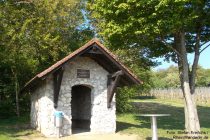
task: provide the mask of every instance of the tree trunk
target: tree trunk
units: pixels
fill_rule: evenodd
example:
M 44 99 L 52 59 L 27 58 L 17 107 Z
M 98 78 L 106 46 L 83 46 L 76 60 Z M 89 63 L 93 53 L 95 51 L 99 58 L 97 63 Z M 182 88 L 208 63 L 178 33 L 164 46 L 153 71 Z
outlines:
M 19 103 L 19 84 L 17 76 L 16 70 L 12 69 L 12 72 L 14 76 L 15 88 L 16 102 L 16 114 L 19 118 L 20 116 Z
M 200 47 L 200 30 L 198 30 L 197 33 L 196 38 L 196 42 L 194 48 L 194 52 L 195 50 L 194 55 L 194 61 L 192 67 L 191 73 L 190 74 L 190 78 L 189 76 L 190 80 L 190 86 L 191 94 L 195 104 L 196 105 L 195 89 L 195 81 L 197 68 L 200 55 L 199 49 Z M 197 122 L 196 126 L 197 124 L 200 129 L 200 125 L 199 121 L 197 121 Z M 194 117 L 198 117 L 195 119 L 197 120 L 199 120 L 198 115 Z M 195 111 L 197 115 L 197 110 L 195 107 Z
M 16 113 L 19 118 L 20 116 L 19 103 L 19 85 L 17 79 L 15 82 L 15 86 L 16 100 Z
M 193 100 L 193 95 L 191 92 L 189 76 L 189 67 L 188 63 L 187 54 L 185 43 L 185 34 L 184 32 L 180 32 L 175 35 L 175 42 L 176 48 L 179 52 L 181 56 L 179 56 L 179 62 L 178 64 L 180 73 L 180 77 L 181 85 L 183 93 L 185 105 L 184 107 L 185 117 L 185 129 L 190 132 L 193 131 L 193 132 L 198 131 L 200 131 L 200 125 L 197 112 L 196 104 L 194 98 Z

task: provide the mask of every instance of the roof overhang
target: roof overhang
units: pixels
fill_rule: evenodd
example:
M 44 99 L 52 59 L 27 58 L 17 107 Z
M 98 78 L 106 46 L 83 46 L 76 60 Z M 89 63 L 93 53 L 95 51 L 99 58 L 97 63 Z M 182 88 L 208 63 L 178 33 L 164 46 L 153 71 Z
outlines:
M 83 46 L 72 53 L 65 57 L 48 68 L 42 72 L 38 74 L 28 82 L 26 84 L 22 90 L 23 91 L 36 87 L 36 85 L 42 81 L 50 74 L 55 72 L 65 65 L 67 62 L 72 61 L 77 57 L 81 56 L 82 57 L 89 57 L 94 60 L 111 74 L 116 72 L 120 70 L 124 73 L 121 79 L 120 84 L 121 85 L 128 85 L 139 84 L 143 83 L 142 81 L 138 79 L 136 75 L 135 75 L 124 65 L 118 60 L 116 56 L 112 53 L 105 47 L 100 43 L 98 39 L 93 39 L 91 40 Z

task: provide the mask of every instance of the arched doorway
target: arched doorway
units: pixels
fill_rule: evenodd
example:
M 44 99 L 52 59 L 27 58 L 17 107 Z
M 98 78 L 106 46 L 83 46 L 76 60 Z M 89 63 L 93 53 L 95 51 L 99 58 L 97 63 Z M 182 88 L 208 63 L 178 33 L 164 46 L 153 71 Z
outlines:
M 79 131 L 90 131 L 91 109 L 91 88 L 88 87 L 83 85 L 77 85 L 72 87 L 72 98 L 71 103 L 72 121 L 72 133 L 76 133 Z

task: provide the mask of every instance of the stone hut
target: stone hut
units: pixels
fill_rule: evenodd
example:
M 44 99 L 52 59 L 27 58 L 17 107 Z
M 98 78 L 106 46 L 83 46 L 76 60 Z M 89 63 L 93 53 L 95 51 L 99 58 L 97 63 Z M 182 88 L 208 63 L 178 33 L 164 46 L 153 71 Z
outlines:
M 116 129 L 116 119 L 115 91 L 116 87 L 141 83 L 141 81 L 133 74 L 106 48 L 96 39 L 93 39 L 74 52 L 70 54 L 47 69 L 38 74 L 25 85 L 24 91 L 29 91 L 31 95 L 31 126 L 39 131 L 47 137 L 55 137 L 57 132 L 54 124 L 55 122 L 54 111 L 62 111 L 64 116 L 63 119 L 63 124 L 60 130 L 61 135 L 64 136 L 70 135 L 77 132 L 85 131 L 89 131 L 92 133 L 114 133 Z

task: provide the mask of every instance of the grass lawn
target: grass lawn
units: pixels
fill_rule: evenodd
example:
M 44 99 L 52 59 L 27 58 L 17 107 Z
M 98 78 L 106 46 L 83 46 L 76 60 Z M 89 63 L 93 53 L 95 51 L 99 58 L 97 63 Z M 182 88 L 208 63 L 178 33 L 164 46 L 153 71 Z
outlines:
M 19 118 L 15 117 L 14 117 L 6 119 L 1 119 L 0 122 L 0 140 L 20 140 L 21 135 L 22 136 L 33 135 L 35 136 L 38 135 L 38 132 L 34 131 L 35 130 L 30 129 L 29 120 L 29 116 L 27 115 Z
M 126 114 L 122 114 L 118 115 L 117 120 L 117 131 L 121 133 L 137 134 L 140 137 L 144 139 L 151 139 L 151 129 L 150 118 L 148 117 L 138 117 L 137 114 L 161 113 L 166 114 L 171 114 L 171 116 L 169 117 L 158 117 L 157 121 L 158 125 L 158 131 L 159 139 L 162 140 L 172 140 L 174 135 L 179 136 L 185 136 L 183 135 L 178 134 L 178 131 L 184 131 L 184 116 L 183 101 L 181 100 L 159 99 L 136 99 L 131 101 L 133 102 L 133 103 L 136 108 L 135 115 L 134 113 Z M 207 136 L 206 139 L 210 139 L 210 105 L 204 104 L 198 104 L 198 109 L 199 117 L 201 125 L 201 131 L 209 133 L 201 136 Z
M 183 104 L 182 100 L 158 99 L 136 99 L 131 101 L 136 108 L 135 113 L 119 114 L 117 116 L 117 132 L 124 134 L 137 134 L 141 139 L 150 140 L 151 138 L 151 126 L 149 117 L 141 117 L 137 116 L 138 114 L 159 113 L 168 114 L 172 115 L 169 117 L 158 117 L 157 121 L 158 125 L 158 130 L 159 140 L 172 140 L 173 136 L 177 135 L 178 131 L 184 131 L 184 113 Z M 19 140 L 22 136 L 26 136 L 35 137 L 41 136 L 39 132 L 29 129 L 29 117 L 24 117 L 19 118 L 15 117 L 2 120 L 0 120 L 0 140 Z M 210 139 L 210 105 L 204 104 L 198 104 L 198 111 L 201 125 L 201 129 L 203 132 L 207 132 L 206 136 Z M 168 134 L 170 133 L 176 133 L 174 134 Z

